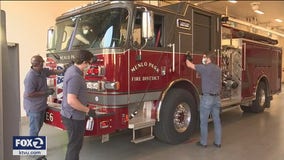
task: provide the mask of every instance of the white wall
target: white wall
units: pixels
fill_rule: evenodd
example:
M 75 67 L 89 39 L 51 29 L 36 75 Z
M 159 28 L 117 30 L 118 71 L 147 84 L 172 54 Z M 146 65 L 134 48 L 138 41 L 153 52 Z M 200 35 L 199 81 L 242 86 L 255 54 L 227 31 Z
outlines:
M 46 41 L 47 29 L 55 24 L 55 18 L 68 10 L 73 8 L 90 2 L 88 1 L 0 1 L 0 5 L 2 10 L 6 11 L 6 19 L 7 41 L 12 42 L 19 43 L 20 65 L 20 83 L 21 105 L 21 115 L 25 117 L 25 113 L 23 109 L 23 101 L 22 97 L 24 89 L 23 82 L 26 74 L 30 67 L 30 59 L 34 54 L 39 54 L 45 58 Z

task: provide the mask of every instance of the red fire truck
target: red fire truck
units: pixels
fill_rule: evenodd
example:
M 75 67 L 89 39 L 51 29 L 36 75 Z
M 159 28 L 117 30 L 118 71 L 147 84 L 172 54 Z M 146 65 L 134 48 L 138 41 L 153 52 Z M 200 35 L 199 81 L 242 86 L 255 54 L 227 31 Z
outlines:
M 94 54 L 95 60 L 85 75 L 86 83 L 88 90 L 88 104 L 97 111 L 97 115 L 94 119 L 94 128 L 85 131 L 85 136 L 102 136 L 102 141 L 109 141 L 109 134 L 128 129 L 133 130 L 132 142 L 137 143 L 155 138 L 167 143 L 177 144 L 187 140 L 194 131 L 198 123 L 198 110 L 201 86 L 200 76 L 193 70 L 186 67 L 185 60 L 188 55 L 192 57 L 193 63 L 201 63 L 202 56 L 206 51 L 215 52 L 218 57 L 216 62 L 222 70 L 223 76 L 223 81 L 221 97 L 223 110 L 239 105 L 244 112 L 262 112 L 269 107 L 273 95 L 281 91 L 281 75 L 282 49 L 274 45 L 278 42 L 269 38 L 233 28 L 231 23 L 223 22 L 221 15 L 197 7 L 185 2 L 155 6 L 136 1 L 103 1 L 98 3 L 93 3 L 70 11 L 57 18 L 55 27 L 48 30 L 48 43 L 47 66 L 59 69 L 71 61 L 76 50 L 86 49 Z M 64 129 L 60 116 L 62 96 L 63 75 L 49 77 L 48 85 L 56 89 L 56 95 L 49 97 L 45 123 Z M 88 36 L 84 35 L 88 43 L 78 42 L 78 34 L 83 34 L 81 30 L 83 25 L 89 25 Z

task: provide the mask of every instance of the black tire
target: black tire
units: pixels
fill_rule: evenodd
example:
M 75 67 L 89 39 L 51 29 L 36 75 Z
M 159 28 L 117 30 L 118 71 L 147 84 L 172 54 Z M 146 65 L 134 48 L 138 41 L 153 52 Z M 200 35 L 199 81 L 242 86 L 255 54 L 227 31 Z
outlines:
M 42 156 L 36 159 L 37 160 L 46 160 L 48 159 L 44 156 Z
M 241 105 L 240 107 L 243 112 L 252 112 L 251 107 L 252 106 L 247 106 Z
M 252 112 L 257 113 L 263 112 L 266 107 L 270 104 L 270 99 L 268 98 L 268 94 L 266 86 L 264 82 L 260 82 L 257 88 L 256 95 L 256 99 L 253 101 L 251 109 Z
M 251 106 L 244 106 L 242 105 L 240 106 L 243 112 L 248 112 L 259 113 L 264 111 L 264 109 L 270 106 L 270 100 L 268 96 L 268 91 L 264 82 L 260 82 L 257 88 L 256 95 L 256 99 L 253 101 Z
M 190 136 L 194 131 L 196 127 L 197 123 L 197 107 L 192 94 L 187 91 L 183 89 L 177 88 L 178 89 L 173 89 L 168 92 L 162 104 L 160 112 L 160 121 L 156 123 L 154 129 L 154 133 L 157 138 L 162 141 L 171 144 L 178 144 L 188 140 Z

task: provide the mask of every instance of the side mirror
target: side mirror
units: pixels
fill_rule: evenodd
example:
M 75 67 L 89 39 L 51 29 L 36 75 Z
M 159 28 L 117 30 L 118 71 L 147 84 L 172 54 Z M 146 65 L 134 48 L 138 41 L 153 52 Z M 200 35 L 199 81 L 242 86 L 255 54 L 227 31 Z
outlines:
M 55 33 L 53 28 L 49 28 L 47 34 L 47 50 L 53 49 L 54 45 L 53 46 L 54 40 L 54 35 Z
M 151 11 L 145 10 L 142 14 L 142 37 L 146 39 L 150 39 L 154 37 L 154 19 L 153 12 Z

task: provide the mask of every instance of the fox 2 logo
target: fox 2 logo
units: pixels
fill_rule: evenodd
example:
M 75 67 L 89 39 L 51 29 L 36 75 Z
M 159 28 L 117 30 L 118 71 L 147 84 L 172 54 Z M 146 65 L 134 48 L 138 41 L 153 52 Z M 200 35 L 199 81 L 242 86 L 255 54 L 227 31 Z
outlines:
M 46 137 L 44 136 L 14 136 L 13 139 L 13 149 L 16 150 L 20 149 L 23 150 L 45 150 L 46 148 Z

